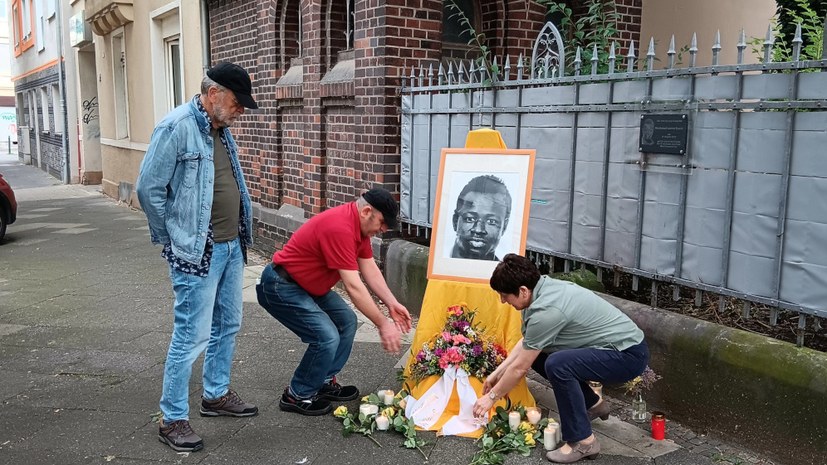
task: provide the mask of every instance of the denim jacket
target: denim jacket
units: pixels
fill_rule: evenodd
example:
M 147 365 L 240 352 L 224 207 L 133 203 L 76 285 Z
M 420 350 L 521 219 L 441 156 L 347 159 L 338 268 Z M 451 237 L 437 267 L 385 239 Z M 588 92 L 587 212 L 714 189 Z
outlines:
M 204 252 L 211 215 L 214 188 L 213 139 L 210 133 L 210 123 L 198 109 L 197 94 L 191 101 L 172 110 L 156 127 L 152 135 L 148 149 L 140 167 L 136 189 L 138 198 L 148 220 L 151 241 L 156 244 L 170 244 L 174 255 L 186 261 L 198 265 Z M 237 146 L 228 129 L 223 128 L 232 166 L 241 196 L 242 205 L 240 235 L 241 244 L 246 248 L 252 245 L 252 206 L 238 159 Z

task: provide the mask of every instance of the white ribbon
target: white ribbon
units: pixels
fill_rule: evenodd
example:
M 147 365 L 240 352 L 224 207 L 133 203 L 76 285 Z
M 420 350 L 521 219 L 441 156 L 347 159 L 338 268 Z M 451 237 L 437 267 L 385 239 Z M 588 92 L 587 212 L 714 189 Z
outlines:
M 454 435 L 473 432 L 481 427 L 473 415 L 473 406 L 478 398 L 469 380 L 469 376 L 463 369 L 450 366 L 445 371 L 438 381 L 433 385 L 418 399 L 408 395 L 405 416 L 413 420 L 416 425 L 424 429 L 429 429 L 440 419 L 450 399 L 455 381 L 460 405 L 459 414 L 454 416 L 442 426 L 442 435 Z

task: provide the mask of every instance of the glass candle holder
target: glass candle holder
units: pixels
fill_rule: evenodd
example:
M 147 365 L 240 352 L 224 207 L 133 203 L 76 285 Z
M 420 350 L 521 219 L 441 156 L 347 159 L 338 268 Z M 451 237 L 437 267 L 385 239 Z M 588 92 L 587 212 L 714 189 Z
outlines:
M 656 411 L 652 412 L 651 427 L 651 434 L 653 439 L 657 440 L 661 440 L 665 439 L 665 432 L 666 426 L 664 413 Z
M 641 393 L 638 393 L 636 397 L 633 400 L 631 405 L 632 409 L 632 418 L 635 422 L 644 423 L 647 419 L 647 409 L 646 402 L 643 398 Z

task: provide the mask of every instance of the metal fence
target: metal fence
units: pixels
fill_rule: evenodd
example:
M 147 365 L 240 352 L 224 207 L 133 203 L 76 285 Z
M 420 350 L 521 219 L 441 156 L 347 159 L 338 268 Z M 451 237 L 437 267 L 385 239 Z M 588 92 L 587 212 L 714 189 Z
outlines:
M 659 282 L 696 288 L 696 300 L 704 290 L 745 300 L 744 315 L 749 316 L 751 301 L 771 306 L 770 323 L 775 324 L 779 308 L 799 312 L 799 346 L 810 315 L 817 326 L 827 312 L 827 130 L 827 60 L 800 61 L 801 34 L 793 42 L 793 62 L 772 63 L 774 40 L 770 31 L 763 45 L 763 63 L 743 64 L 746 39 L 741 33 L 736 64 L 719 64 L 720 38 L 712 43 L 712 66 L 696 67 L 697 41 L 693 36 L 686 67 L 676 68 L 674 38 L 670 45 L 664 69 L 655 69 L 655 47 L 651 40 L 640 71 L 633 43 L 625 56 L 618 58 L 612 44 L 606 74 L 598 74 L 595 60 L 585 74 L 579 48 L 567 72 L 562 39 L 549 22 L 539 34 L 531 59 L 505 57 L 493 66 L 476 68 L 474 64 L 413 70 L 404 80 L 402 92 L 401 213 L 410 233 L 428 235 L 432 222 L 440 153 L 442 147 L 462 147 L 468 130 L 489 126 L 500 131 L 509 148 L 537 149 L 527 242 L 530 255 L 560 257 L 568 263 L 579 263 L 631 273 L 635 290 L 641 277 L 652 279 L 654 296 Z M 641 119 L 647 115 L 677 115 L 688 120 L 683 154 L 648 153 L 641 150 Z

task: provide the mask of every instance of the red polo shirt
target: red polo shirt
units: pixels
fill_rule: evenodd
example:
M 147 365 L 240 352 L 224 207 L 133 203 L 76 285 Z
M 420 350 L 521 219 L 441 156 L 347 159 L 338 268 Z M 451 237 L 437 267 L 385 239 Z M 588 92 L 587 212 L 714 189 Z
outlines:
M 340 279 L 339 270 L 358 270 L 358 258 L 373 258 L 369 236 L 364 238 L 361 234 L 358 210 L 355 201 L 325 211 L 313 217 L 295 231 L 283 249 L 274 254 L 273 262 L 282 266 L 299 285 L 312 295 L 321 296 L 327 293 Z

